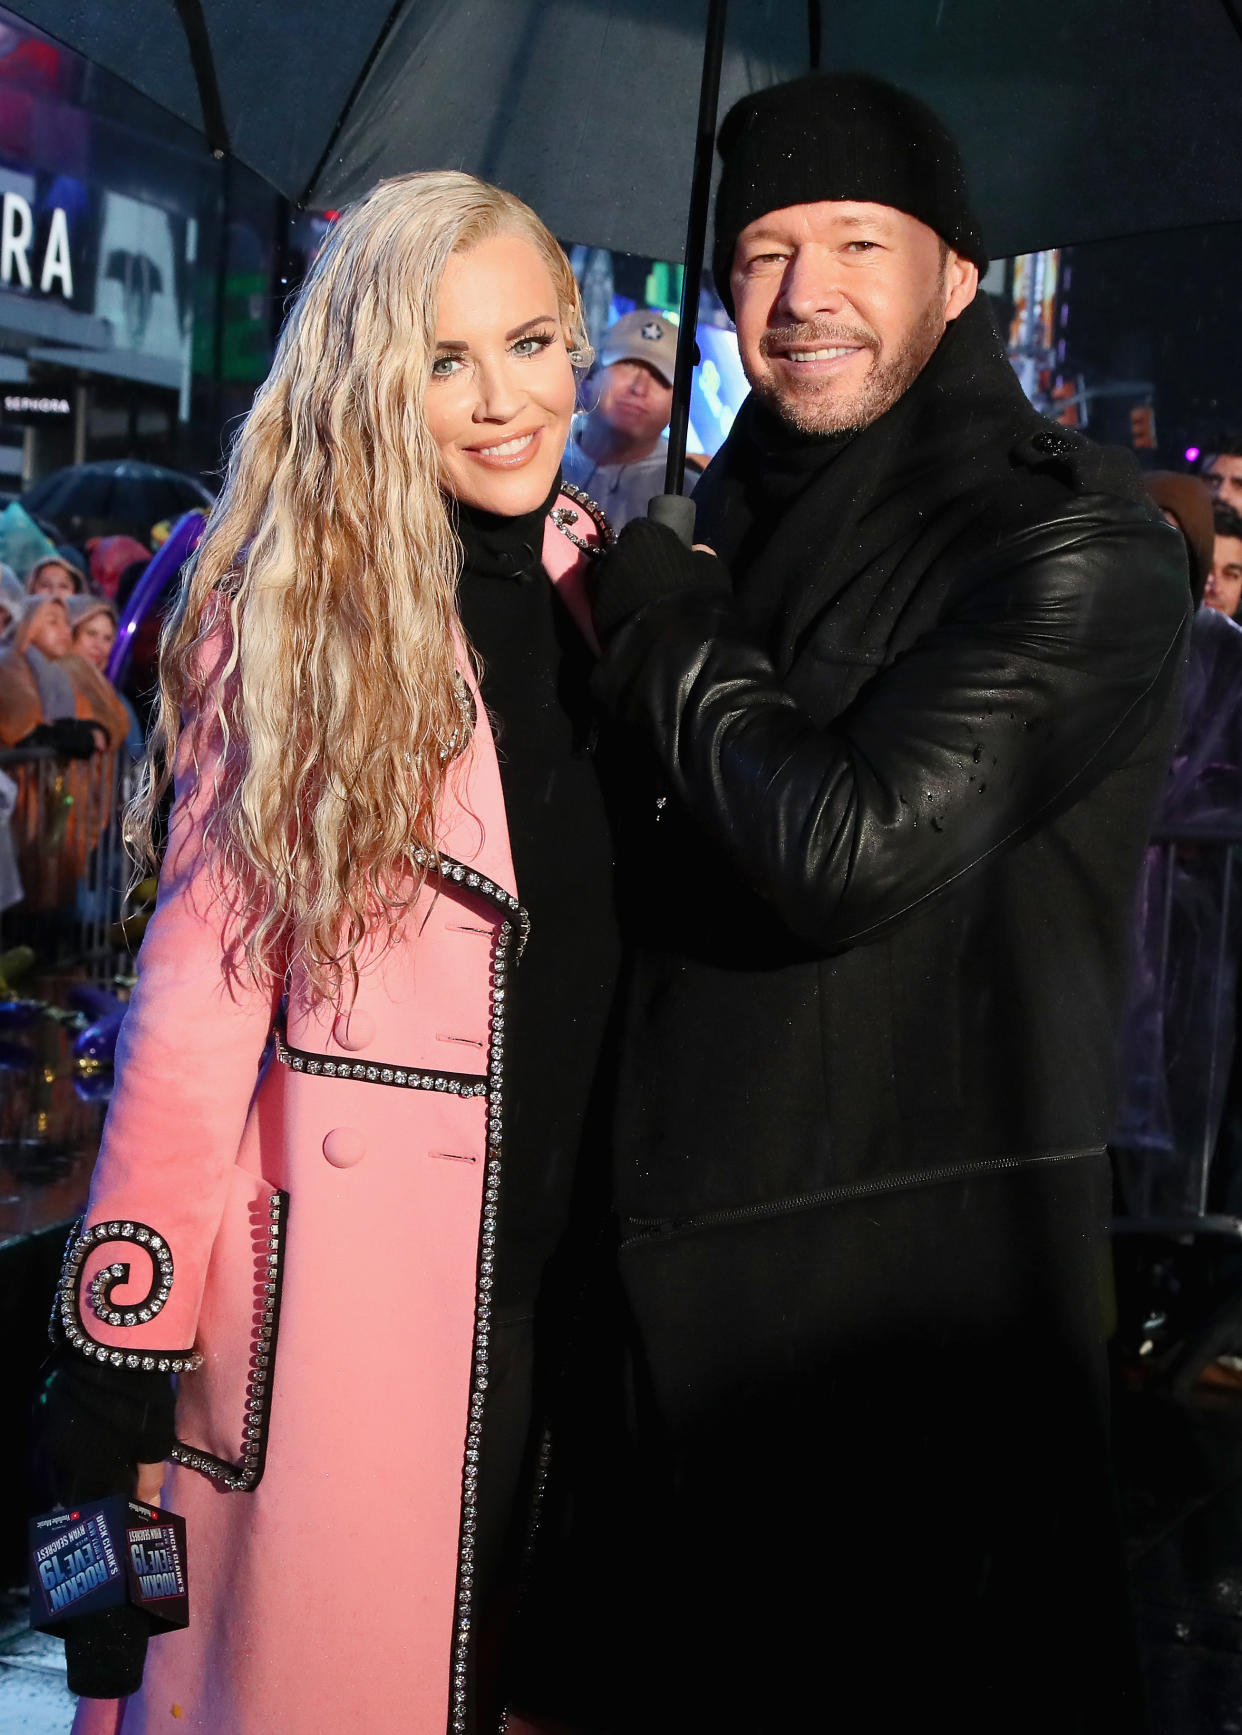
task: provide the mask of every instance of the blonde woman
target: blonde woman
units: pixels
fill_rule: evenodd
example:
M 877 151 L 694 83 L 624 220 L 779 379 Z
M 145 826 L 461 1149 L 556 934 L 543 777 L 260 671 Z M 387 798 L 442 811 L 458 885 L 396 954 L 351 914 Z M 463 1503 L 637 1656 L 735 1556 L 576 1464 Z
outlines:
M 64 1346 L 48 1397 L 48 1451 L 65 1497 L 81 1499 L 127 1479 L 189 1520 L 192 1624 L 153 1642 L 139 1689 L 141 1643 L 113 1627 L 71 1647 L 71 1670 L 84 1697 L 78 1735 L 176 1728 L 208 1735 L 464 1730 L 495 1718 L 479 1655 L 496 1649 L 530 1458 L 533 1306 L 563 1233 L 615 963 L 609 828 L 591 754 L 581 570 L 605 533 L 583 496 L 559 497 L 559 462 L 587 349 L 577 288 L 563 253 L 529 208 L 462 173 L 428 173 L 385 182 L 337 223 L 293 310 L 164 641 L 151 778 L 133 819 L 144 843 L 171 764 L 178 800 L 136 992 L 118 1045 L 118 1079 L 85 1217 L 71 1244 L 56 1318 Z

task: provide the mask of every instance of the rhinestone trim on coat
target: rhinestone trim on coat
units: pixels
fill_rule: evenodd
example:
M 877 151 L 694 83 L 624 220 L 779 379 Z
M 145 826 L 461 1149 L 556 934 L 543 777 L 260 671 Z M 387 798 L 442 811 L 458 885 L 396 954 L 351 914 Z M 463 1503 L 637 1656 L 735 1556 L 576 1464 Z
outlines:
M 323 1054 L 290 1047 L 278 1033 L 276 1040 L 276 1054 L 279 1061 L 291 1070 L 312 1075 L 386 1085 L 392 1087 L 441 1092 L 466 1098 L 486 1096 L 487 1090 L 487 1075 L 429 1071 L 395 1066 L 388 1063 L 335 1060 Z
M 239 1462 L 233 1463 L 177 1439 L 170 1454 L 172 1461 L 204 1475 L 233 1492 L 252 1492 L 261 1481 L 265 1467 L 279 1321 L 289 1195 L 281 1190 L 269 1195 L 267 1214 L 266 1239 L 257 1250 L 256 1277 L 264 1297 L 251 1342 L 250 1375 L 247 1383 Z
M 458 1568 L 451 1657 L 449 1729 L 452 1735 L 466 1735 L 469 1713 L 469 1668 L 473 1610 L 473 1588 L 478 1516 L 478 1483 L 490 1353 L 491 1306 L 497 1239 L 502 1162 L 505 1000 L 509 949 L 513 940 L 513 924 L 506 920 L 496 935 L 493 954 L 490 1029 L 487 1151 L 476 1280 L 475 1330 L 464 1458 Z
M 85 1358 L 136 1371 L 171 1373 L 193 1372 L 202 1365 L 203 1356 L 193 1349 L 125 1351 L 93 1339 L 83 1322 L 80 1304 L 81 1270 L 88 1253 L 101 1244 L 120 1241 L 144 1246 L 155 1268 L 151 1288 L 139 1303 L 121 1310 L 111 1306 L 112 1291 L 129 1277 L 129 1265 L 118 1261 L 101 1269 L 91 1283 L 91 1306 L 99 1318 L 110 1327 L 130 1328 L 149 1323 L 165 1306 L 173 1281 L 173 1257 L 165 1239 L 146 1225 L 130 1220 L 97 1223 L 84 1229 L 80 1218 L 70 1231 L 49 1330 L 53 1342 L 63 1341 Z
M 416 865 L 436 874 L 446 886 L 459 885 L 468 891 L 476 893 L 518 924 L 517 954 L 520 958 L 525 949 L 530 929 L 530 917 L 518 899 L 498 884 L 470 867 L 446 855 L 432 853 L 420 846 L 414 853 L 413 859 Z
M 592 520 L 600 536 L 600 543 L 592 544 L 569 528 L 578 516 L 567 508 L 554 508 L 549 515 L 558 531 L 590 558 L 597 558 L 616 544 L 617 537 L 602 508 L 584 491 L 572 483 L 562 481 L 560 493 L 580 505 Z

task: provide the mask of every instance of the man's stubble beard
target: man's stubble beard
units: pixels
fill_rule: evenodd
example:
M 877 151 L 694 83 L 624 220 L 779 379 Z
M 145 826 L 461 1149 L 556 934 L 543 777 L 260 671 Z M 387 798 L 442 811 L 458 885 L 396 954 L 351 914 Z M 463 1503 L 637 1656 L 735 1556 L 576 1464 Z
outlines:
M 940 343 L 946 327 L 944 312 L 944 276 L 899 350 L 886 361 L 874 359 L 859 390 L 851 398 L 838 398 L 830 388 L 782 395 L 771 376 L 764 376 L 752 387 L 758 397 L 793 430 L 810 435 L 841 435 L 857 433 L 873 423 L 897 402 L 922 371 Z M 796 341 L 811 347 L 826 347 L 843 334 L 809 325 L 796 329 Z M 771 333 L 766 335 L 790 342 L 788 333 Z M 850 339 L 863 335 L 851 331 Z

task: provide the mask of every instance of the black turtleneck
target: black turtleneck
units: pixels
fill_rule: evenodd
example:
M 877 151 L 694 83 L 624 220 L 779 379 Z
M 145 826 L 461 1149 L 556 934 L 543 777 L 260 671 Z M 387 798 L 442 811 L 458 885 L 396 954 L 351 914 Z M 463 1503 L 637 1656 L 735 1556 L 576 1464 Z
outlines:
M 568 1224 L 570 1199 L 620 953 L 614 908 L 612 839 L 595 761 L 593 712 L 588 686 L 594 658 L 541 565 L 544 526 L 556 489 L 535 512 L 508 519 L 461 505 L 457 524 L 466 557 L 459 585 L 459 609 L 466 632 L 483 663 L 481 687 L 497 746 L 518 895 L 531 917 L 531 937 L 515 974 L 507 1024 L 509 1040 L 506 1164 L 496 1305 L 521 1311 L 533 1304 L 544 1268 Z

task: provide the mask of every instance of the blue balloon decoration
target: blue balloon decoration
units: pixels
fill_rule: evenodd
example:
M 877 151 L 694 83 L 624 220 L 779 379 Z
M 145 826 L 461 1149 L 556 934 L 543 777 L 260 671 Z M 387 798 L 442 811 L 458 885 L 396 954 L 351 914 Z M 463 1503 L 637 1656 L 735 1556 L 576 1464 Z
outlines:
M 110 1075 L 113 1069 L 116 1040 L 124 1014 L 123 1008 L 91 1025 L 80 1033 L 73 1045 L 73 1059 L 79 1076 L 86 1077 L 105 1072 Z
M 74 1091 L 79 1100 L 91 1104 L 104 1103 L 109 1100 L 114 1086 L 114 1077 L 110 1068 L 88 1076 L 76 1076 L 73 1082 Z

